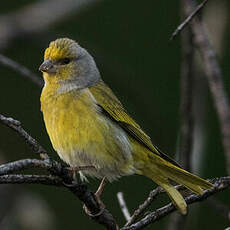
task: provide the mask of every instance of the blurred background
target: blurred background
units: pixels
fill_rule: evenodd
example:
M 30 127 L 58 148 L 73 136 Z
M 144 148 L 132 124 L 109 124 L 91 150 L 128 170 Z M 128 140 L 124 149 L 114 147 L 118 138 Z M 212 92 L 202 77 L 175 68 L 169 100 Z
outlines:
M 169 42 L 170 35 L 181 21 L 181 16 L 180 2 L 168 0 L 160 1 L 147 0 L 143 1 L 133 0 L 44 0 L 36 1 L 26 0 L 16 1 L 2 1 L 0 12 L 0 52 L 10 58 L 24 65 L 40 77 L 38 68 L 43 59 L 43 53 L 49 42 L 57 38 L 66 37 L 74 39 L 91 53 L 95 59 L 104 81 L 110 86 L 129 112 L 150 136 L 156 145 L 171 156 L 177 158 L 179 124 L 180 86 L 180 72 L 182 60 L 180 35 L 174 41 Z M 65 189 L 39 185 L 0 185 L 0 230 L 16 229 L 21 230 L 85 229 L 102 229 L 102 227 L 92 221 L 84 214 L 81 203 L 69 192 Z M 225 161 L 217 118 L 204 74 L 200 58 L 197 53 L 195 66 L 196 84 L 194 89 L 195 111 L 195 126 L 193 164 L 193 171 L 206 179 L 226 175 Z M 10 116 L 21 121 L 25 129 L 45 147 L 53 158 L 59 160 L 52 147 L 45 129 L 40 108 L 40 97 L 41 89 L 35 84 L 18 73 L 0 64 L 0 113 L 6 116 Z M 226 0 L 213 0 L 208 2 L 203 12 L 203 18 L 207 26 L 212 41 L 217 52 L 223 73 L 224 81 L 228 94 L 230 94 L 230 29 L 229 25 L 230 17 L 230 2 Z M 106 206 L 118 221 L 120 226 L 125 222 L 115 195 L 122 190 L 130 212 L 134 211 L 156 185 L 148 179 L 140 176 L 128 176 L 106 186 L 102 198 Z M 220 211 L 215 209 L 210 202 L 206 201 L 190 205 L 185 229 L 224 229 L 230 226 L 229 220 Z M 0 124 L 0 163 L 26 158 L 32 158 L 36 157 L 21 140 L 16 133 Z M 145 229 L 169 229 L 169 216 Z M 214 197 L 230 208 L 230 200 L 229 191 L 225 190 Z M 151 211 L 169 202 L 167 195 L 163 195 L 151 205 Z M 89 188 L 95 191 L 100 181 L 90 179 Z

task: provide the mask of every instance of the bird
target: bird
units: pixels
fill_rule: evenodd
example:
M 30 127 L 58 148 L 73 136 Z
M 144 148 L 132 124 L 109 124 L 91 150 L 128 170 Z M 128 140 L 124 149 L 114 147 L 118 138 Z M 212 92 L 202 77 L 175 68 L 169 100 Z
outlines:
M 44 54 L 44 60 L 38 69 L 43 73 L 43 77 L 45 82 L 40 99 L 43 116 L 46 128 L 53 147 L 61 159 L 73 168 L 78 168 L 83 169 L 78 171 L 82 180 L 92 177 L 100 179 L 105 178 L 111 182 L 121 177 L 135 174 L 142 175 L 150 179 L 165 190 L 178 210 L 183 214 L 187 214 L 187 205 L 182 195 L 172 184 L 180 184 L 197 194 L 202 194 L 204 189 L 211 189 L 213 186 L 210 182 L 195 175 L 181 168 L 179 164 L 169 157 L 153 144 L 150 138 L 127 112 L 119 100 L 112 91 L 102 79 L 99 71 L 93 57 L 74 40 L 67 38 L 58 38 L 50 43 Z

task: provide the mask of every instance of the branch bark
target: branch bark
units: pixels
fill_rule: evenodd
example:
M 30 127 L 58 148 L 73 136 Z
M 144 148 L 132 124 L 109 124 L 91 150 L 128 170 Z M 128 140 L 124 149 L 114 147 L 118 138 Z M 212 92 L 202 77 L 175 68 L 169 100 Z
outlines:
M 50 159 L 47 154 L 45 149 L 33 138 L 23 129 L 20 122 L 12 118 L 6 117 L 0 114 L 0 122 L 17 132 L 26 142 L 32 149 L 35 153 L 39 153 L 44 160 L 32 159 L 26 159 L 8 163 L 1 166 L 0 169 L 0 180 L 3 180 L 0 183 L 34 183 L 47 184 L 54 185 L 63 186 L 72 192 L 77 198 L 83 202 L 89 211 L 91 215 L 90 216 L 93 220 L 102 225 L 108 230 L 117 230 L 118 227 L 114 218 L 110 212 L 105 209 L 101 210 L 100 204 L 98 202 L 94 194 L 88 189 L 87 185 L 78 183 L 73 183 L 73 178 L 69 171 L 66 167 L 59 163 Z M 20 175 L 15 174 L 10 175 L 16 171 L 30 168 L 32 167 L 47 169 L 52 175 Z
M 96 215 L 93 218 L 95 221 L 105 226 L 107 229 L 112 230 L 119 229 L 111 214 L 105 209 L 101 211 L 100 206 L 95 198 L 94 194 L 88 190 L 87 185 L 83 184 L 66 184 L 73 180 L 72 179 L 67 172 L 69 172 L 66 167 L 57 162 L 53 161 L 48 161 L 33 159 L 24 159 L 26 160 L 21 160 L 4 164 L 0 168 L 0 184 L 39 184 L 56 186 L 63 187 L 69 190 L 79 198 L 86 206 L 92 215 Z M 177 209 L 171 203 L 151 213 L 137 222 L 129 226 L 125 226 L 119 230 L 135 230 L 142 229 L 146 226 L 162 218 Z M 201 201 L 209 197 L 218 192 L 230 187 L 230 176 L 226 177 L 223 177 L 210 180 L 214 185 L 213 189 L 204 191 L 203 195 L 196 195 L 192 194 L 185 197 L 187 204 L 190 204 Z M 45 169 L 52 171 L 54 175 L 34 175 L 14 174 L 10 174 L 19 170 L 30 169 L 28 168 L 35 167 Z M 163 189 L 160 188 L 154 191 L 156 192 L 151 196 L 155 197 L 160 194 L 163 193 Z M 183 187 L 177 186 L 179 190 Z M 100 215 L 96 214 L 100 213 Z
M 184 29 L 197 14 L 200 13 L 200 12 L 208 1 L 209 0 L 204 0 L 202 3 L 197 6 L 196 7 L 193 11 L 193 12 L 188 14 L 187 18 L 178 26 L 171 36 L 170 40 L 172 40 Z
M 130 226 L 121 228 L 120 230 L 137 230 L 142 229 L 148 225 L 153 223 L 161 219 L 176 210 L 175 206 L 171 203 L 149 214 L 141 220 Z M 192 194 L 186 197 L 185 200 L 188 205 L 194 203 L 202 201 L 206 199 L 216 193 L 220 191 L 222 191 L 230 187 L 230 176 L 226 177 L 223 177 L 210 180 L 214 185 L 213 189 L 207 190 L 206 189 L 202 195 L 196 195 Z

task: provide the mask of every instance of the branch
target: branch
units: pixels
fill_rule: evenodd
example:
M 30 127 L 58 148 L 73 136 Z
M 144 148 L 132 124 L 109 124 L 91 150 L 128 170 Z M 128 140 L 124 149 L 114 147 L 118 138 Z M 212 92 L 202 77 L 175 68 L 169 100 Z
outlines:
M 24 160 L 20 160 L 4 164 L 0 165 L 0 176 L 3 175 L 14 173 L 21 170 L 33 168 L 42 168 L 46 169 L 51 170 L 53 166 L 53 164 L 51 164 L 47 161 L 35 159 L 22 159 Z M 59 169 L 58 171 L 60 171 Z
M 62 186 L 63 184 L 62 180 L 58 177 L 47 175 L 23 175 L 14 174 L 10 175 L 6 175 L 0 176 L 0 184 L 40 184 L 47 185 Z
M 37 85 L 41 88 L 43 86 L 43 82 L 41 78 L 39 77 L 27 68 L 24 66 L 5 56 L 1 54 L 0 55 L 0 63 L 12 69 L 20 74 L 25 77 L 32 81 L 33 83 Z
M 191 164 L 192 153 L 193 147 L 194 123 L 193 101 L 194 83 L 194 56 L 193 41 L 193 37 L 190 28 L 185 32 L 182 37 L 182 55 L 181 78 L 181 82 L 180 89 L 181 93 L 180 98 L 180 136 L 179 159 L 180 164 L 181 162 L 182 167 L 189 171 L 192 169 Z
M 193 142 L 194 132 L 194 99 L 193 95 L 194 91 L 194 57 L 193 36 L 191 32 L 191 28 L 187 27 L 182 36 L 181 42 L 182 44 L 182 62 L 181 69 L 180 92 L 180 122 L 179 145 L 179 162 L 183 168 L 189 171 L 192 171 L 192 156 L 193 148 L 194 140 Z M 176 212 L 170 216 L 170 220 L 168 222 L 168 230 L 184 230 L 186 221 L 186 216 L 182 216 Z M 183 11 L 184 7 L 184 0 L 181 0 L 182 12 L 183 18 L 185 14 Z
M 1 166 L 0 169 L 0 181 L 2 178 L 2 183 L 10 183 L 11 180 L 13 184 L 14 183 L 37 183 L 46 184 L 51 183 L 51 185 L 55 185 L 56 182 L 59 187 L 61 182 L 63 186 L 72 192 L 77 198 L 83 202 L 89 211 L 91 215 L 94 215 L 93 220 L 106 227 L 107 230 L 117 230 L 118 228 L 115 220 L 108 210 L 102 210 L 94 194 L 88 189 L 87 185 L 83 184 L 72 184 L 73 179 L 69 172 L 67 168 L 63 166 L 59 163 L 50 159 L 46 153 L 45 149 L 33 138 L 23 129 L 20 122 L 11 118 L 8 118 L 0 114 L 0 122 L 17 132 L 21 137 L 23 137 L 27 144 L 32 148 L 35 153 L 39 153 L 44 160 L 30 159 L 26 159 L 8 163 Z M 32 167 L 43 168 L 47 169 L 53 176 L 48 176 L 44 175 L 40 176 L 36 175 L 4 175 L 7 173 L 11 173 L 20 170 L 28 169 Z M 59 177 L 58 181 L 57 182 L 56 177 Z
M 223 84 L 222 75 L 219 63 L 218 64 L 216 53 L 211 44 L 208 38 L 208 35 L 200 18 L 196 17 L 191 22 L 191 27 L 194 37 L 194 42 L 200 53 L 202 58 L 203 58 L 204 68 L 209 85 L 209 86 L 214 103 L 217 113 L 220 125 L 222 136 L 222 140 L 225 152 L 227 167 L 228 174 L 230 174 L 230 114 L 230 110 L 228 97 Z M 195 9 L 195 4 L 193 0 L 185 0 L 185 5 L 187 14 Z
M 111 230 L 117 230 L 118 228 L 116 222 L 111 214 L 105 209 L 101 210 L 100 205 L 92 192 L 88 190 L 87 185 L 83 184 L 72 184 L 72 175 L 69 174 L 69 170 L 63 166 L 59 163 L 49 159 L 44 160 L 30 159 L 21 160 L 5 164 L 0 167 L 0 183 L 31 183 L 35 184 L 39 183 L 48 185 L 50 183 L 51 185 L 62 186 L 69 190 L 79 198 L 85 205 L 89 211 L 92 219 L 106 227 L 106 229 Z M 140 229 L 149 224 L 155 221 L 160 219 L 175 210 L 175 207 L 171 204 L 168 205 L 153 212 L 148 215 L 141 220 L 131 226 L 123 227 L 122 230 L 134 229 Z M 204 191 L 204 194 L 200 196 L 196 195 L 191 195 L 185 198 L 185 199 L 188 204 L 203 200 L 219 191 L 223 190 L 230 186 L 230 177 L 225 177 L 212 180 L 214 187 L 213 189 Z M 51 176 L 43 175 L 21 175 L 9 174 L 5 175 L 5 173 L 14 173 L 13 167 L 15 171 L 27 169 L 33 167 L 35 167 L 49 169 L 47 170 L 53 174 Z M 21 123 L 11 118 L 6 118 L 1 116 L 0 122 L 4 123 L 9 127 L 14 129 L 18 133 L 21 135 L 21 129 L 17 129 Z M 150 200 L 157 196 L 159 194 L 163 192 L 163 189 L 157 188 L 151 195 Z M 32 141 L 31 144 L 37 146 L 39 143 Z M 183 186 L 177 186 L 179 189 Z
M 157 187 L 157 188 L 150 192 L 148 197 L 144 202 L 144 203 L 139 206 L 138 209 L 136 209 L 131 217 L 127 222 L 125 225 L 125 227 L 129 226 L 134 223 L 137 218 L 150 206 L 153 201 L 157 196 L 159 194 L 165 191 L 160 187 Z
M 170 41 L 172 41 L 185 27 L 194 17 L 194 16 L 198 14 L 208 1 L 209 0 L 205 0 L 195 8 L 193 12 L 189 15 L 188 16 L 176 29 L 173 33 L 170 38 Z
M 129 221 L 131 217 L 130 214 L 130 213 L 127 207 L 126 203 L 124 199 L 123 194 L 122 192 L 118 192 L 117 194 L 117 198 L 121 209 L 124 216 L 127 222 L 128 221 Z
M 146 226 L 155 222 L 161 219 L 176 210 L 175 206 L 171 203 L 149 214 L 145 217 L 136 223 L 131 225 L 131 226 L 121 228 L 120 230 L 137 230 L 142 229 Z M 209 190 L 205 190 L 202 195 L 196 195 L 192 194 L 186 197 L 185 200 L 187 204 L 190 204 L 202 201 L 206 199 L 216 193 L 224 190 L 230 187 L 230 176 L 226 177 L 223 177 L 210 180 L 214 185 L 214 187 L 213 188 Z

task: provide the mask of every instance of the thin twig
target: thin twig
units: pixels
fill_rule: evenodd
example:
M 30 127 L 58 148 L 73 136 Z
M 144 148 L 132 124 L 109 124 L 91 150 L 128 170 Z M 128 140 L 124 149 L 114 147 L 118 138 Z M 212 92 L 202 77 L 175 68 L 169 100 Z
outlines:
M 164 191 L 161 187 L 157 187 L 156 189 L 152 190 L 149 194 L 148 198 L 144 201 L 144 203 L 139 206 L 138 209 L 135 210 L 134 213 L 129 220 L 125 225 L 125 226 L 129 226 L 134 223 L 137 218 L 150 206 L 152 202 L 156 197 L 156 196 Z
M 41 88 L 43 86 L 43 82 L 41 78 L 41 77 L 38 76 L 31 71 L 29 69 L 13 60 L 1 54 L 0 55 L 0 63 L 10 68 L 19 73 L 23 76 L 27 78 L 33 82 L 33 83 L 37 85 Z
M 128 221 L 129 221 L 131 217 L 130 214 L 130 213 L 127 207 L 126 203 L 124 199 L 123 194 L 122 192 L 118 192 L 117 194 L 117 198 L 122 212 L 127 222 Z
M 161 219 L 176 210 L 175 206 L 171 203 L 149 214 L 145 217 L 136 223 L 126 227 L 126 226 L 120 229 L 121 230 L 137 230 L 142 229 L 146 226 L 155 222 Z M 185 200 L 187 204 L 190 204 L 202 201 L 206 199 L 216 193 L 224 190 L 230 187 L 230 176 L 226 177 L 217 178 L 210 180 L 214 185 L 213 189 L 208 190 L 205 190 L 202 195 L 198 195 L 192 194 L 186 197 Z
M 37 159 L 24 159 L 16 161 L 0 165 L 0 176 L 2 175 L 11 174 L 9 173 L 14 173 L 21 170 L 33 168 L 42 168 L 50 170 L 53 166 L 53 165 L 46 161 Z
M 33 138 L 23 129 L 20 122 L 11 118 L 6 117 L 0 114 L 0 122 L 16 131 L 19 135 L 23 137 L 27 144 L 32 148 L 35 153 L 40 153 L 44 160 L 44 163 L 38 160 L 34 159 L 27 159 L 5 164 L 0 168 L 0 172 L 3 174 L 8 170 L 9 173 L 15 172 L 11 167 L 15 167 L 15 171 L 16 171 L 23 169 L 31 168 L 32 166 L 37 167 L 45 168 L 56 177 L 57 175 L 63 184 L 64 181 L 64 186 L 70 190 L 77 198 L 83 202 L 91 214 L 96 216 L 92 218 L 96 221 L 96 222 L 104 226 L 108 230 L 117 230 L 118 227 L 114 218 L 108 210 L 104 209 L 101 212 L 101 208 L 94 194 L 88 189 L 87 185 L 83 184 L 72 184 L 73 179 L 68 170 L 60 164 L 50 159 L 46 153 L 45 149 Z M 21 175 L 26 177 L 23 178 L 17 175 L 4 175 L 0 177 L 6 183 L 10 183 L 8 178 L 13 178 L 12 180 L 19 183 L 24 181 L 26 183 L 37 183 L 33 176 L 30 181 L 29 175 Z M 41 183 L 46 184 L 47 177 L 43 177 L 45 178 L 40 178 Z M 97 214 L 100 213 L 100 215 Z
M 59 177 L 47 175 L 26 175 L 16 174 L 12 174 L 10 175 L 4 175 L 0 176 L 0 184 L 37 184 L 50 185 L 59 186 L 63 186 L 63 181 Z
M 138 217 L 140 217 L 144 212 L 151 204 L 156 198 L 159 194 L 165 193 L 165 190 L 163 188 L 159 187 L 155 188 L 157 189 L 152 190 L 149 194 L 149 195 L 145 201 L 140 205 L 139 206 L 134 212 L 130 219 L 125 225 L 126 226 L 128 226 L 134 223 Z M 187 189 L 183 186 L 181 185 L 177 185 L 175 186 L 174 186 L 178 191 L 185 190 Z
M 200 4 L 199 4 L 189 16 L 179 25 L 173 33 L 170 38 L 170 41 L 172 41 L 185 27 L 194 17 L 196 15 L 197 15 L 200 11 L 205 5 L 208 1 L 209 0 L 205 0 Z

